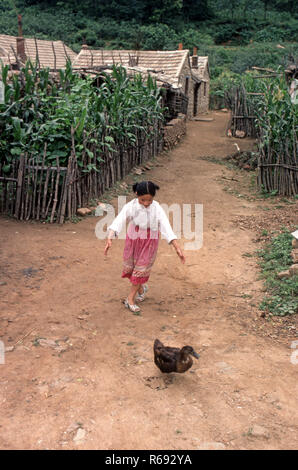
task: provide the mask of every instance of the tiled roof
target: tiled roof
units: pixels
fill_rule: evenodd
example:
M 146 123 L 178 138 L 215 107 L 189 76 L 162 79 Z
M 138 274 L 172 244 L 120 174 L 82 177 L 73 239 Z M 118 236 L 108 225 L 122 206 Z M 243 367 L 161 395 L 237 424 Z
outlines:
M 55 54 L 56 56 L 56 67 L 57 69 L 66 67 L 67 55 L 72 62 L 75 59 L 76 55 L 72 50 L 61 41 L 50 41 L 37 39 L 35 44 L 35 40 L 31 38 L 24 38 L 25 44 L 25 51 L 27 58 L 30 58 L 34 63 L 36 60 L 36 45 L 37 43 L 38 55 L 41 68 L 42 67 L 46 67 L 55 68 Z M 0 34 L 0 58 L 5 63 L 15 63 L 15 58 L 12 46 L 17 53 L 17 42 L 16 37 Z
M 122 65 L 128 69 L 143 73 L 148 72 L 154 76 L 173 85 L 178 85 L 180 73 L 185 61 L 189 59 L 189 50 L 161 51 L 144 51 L 122 50 L 92 50 L 84 46 L 73 62 L 73 68 L 85 69 L 107 65 L 110 66 L 114 64 Z M 135 58 L 135 62 L 130 60 Z

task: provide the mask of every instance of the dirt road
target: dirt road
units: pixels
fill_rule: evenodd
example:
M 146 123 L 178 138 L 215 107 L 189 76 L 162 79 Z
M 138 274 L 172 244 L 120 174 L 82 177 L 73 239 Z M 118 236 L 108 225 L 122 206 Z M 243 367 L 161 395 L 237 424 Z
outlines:
M 142 305 L 142 314 L 136 317 L 120 303 L 127 295 L 128 281 L 120 278 L 123 240 L 115 241 L 106 261 L 103 256 L 104 242 L 95 237 L 96 217 L 89 217 L 76 224 L 57 225 L 18 222 L 1 217 L 0 338 L 6 347 L 5 364 L 0 364 L 0 449 L 296 449 L 298 444 L 297 408 L 298 366 L 291 362 L 291 342 L 298 339 L 294 324 L 281 339 L 268 321 L 259 317 L 258 304 L 263 294 L 255 258 L 245 255 L 256 250 L 256 231 L 236 225 L 235 218 L 261 215 L 263 202 L 237 196 L 224 185 L 233 184 L 234 171 L 201 158 L 205 156 L 222 157 L 234 151 L 236 140 L 225 137 L 226 115 L 213 112 L 214 122 L 188 122 L 188 135 L 178 147 L 157 159 L 157 165 L 143 177 L 158 182 L 161 188 L 157 197 L 158 202 L 203 204 L 203 247 L 196 251 L 186 251 L 187 263 L 182 265 L 172 248 L 162 241 L 150 281 L 148 298 Z M 201 355 L 189 372 L 164 377 L 154 365 L 152 348 L 155 337 L 172 346 L 192 345 Z M 239 143 L 242 149 L 251 147 L 252 142 L 244 140 Z M 246 173 L 238 178 L 250 178 Z

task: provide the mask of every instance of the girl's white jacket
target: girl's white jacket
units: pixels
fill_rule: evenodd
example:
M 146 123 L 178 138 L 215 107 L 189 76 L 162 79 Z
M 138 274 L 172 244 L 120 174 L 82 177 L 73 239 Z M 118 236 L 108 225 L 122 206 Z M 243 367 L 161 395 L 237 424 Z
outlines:
M 147 208 L 140 204 L 137 198 L 133 198 L 129 203 L 125 204 L 117 216 L 107 230 L 113 230 L 118 235 L 122 230 L 127 222 L 130 222 L 142 229 L 150 228 L 153 232 L 160 231 L 162 238 L 166 239 L 168 243 L 177 238 L 177 237 L 173 231 L 165 211 L 157 201 L 153 200 L 152 204 Z

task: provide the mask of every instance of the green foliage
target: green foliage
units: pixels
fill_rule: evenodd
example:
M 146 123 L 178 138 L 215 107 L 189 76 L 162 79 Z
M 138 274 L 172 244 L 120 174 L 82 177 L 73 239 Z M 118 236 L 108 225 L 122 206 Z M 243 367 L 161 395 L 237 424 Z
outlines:
M 268 312 L 272 315 L 283 316 L 290 314 L 298 313 L 298 275 L 287 278 L 279 279 L 277 274 L 289 268 L 292 263 L 291 252 L 292 235 L 288 231 L 284 231 L 275 237 L 264 249 L 259 251 L 258 255 L 261 259 L 260 263 L 261 271 L 261 278 L 265 280 L 265 285 L 269 294 L 262 302 L 260 306 L 261 309 Z
M 71 148 L 71 127 L 75 129 L 74 140 L 78 161 L 85 151 L 92 161 L 84 171 L 89 171 L 95 168 L 94 155 L 92 151 L 86 148 L 86 142 L 93 144 L 97 150 L 97 159 L 101 159 L 100 154 L 109 151 L 113 152 L 115 146 L 134 145 L 139 131 L 150 135 L 154 130 L 154 122 L 163 119 L 163 111 L 160 105 L 160 91 L 150 76 L 145 84 L 139 75 L 129 79 L 123 67 L 114 67 L 111 74 L 102 74 L 103 84 L 98 88 L 93 85 L 91 77 L 83 79 L 72 71 L 71 64 L 67 63 L 66 71 L 60 70 L 60 80 L 58 84 L 51 78 L 47 69 L 38 70 L 31 62 L 27 62 L 20 75 L 14 75 L 12 83 L 8 79 L 8 67 L 2 67 L 2 78 L 5 85 L 5 104 L 0 106 L 0 162 L 4 165 L 4 169 L 9 172 L 12 159 L 24 152 L 42 159 L 45 144 L 47 143 L 46 164 L 55 164 L 58 156 L 61 165 L 66 167 Z
M 290 56 L 298 56 L 298 44 L 283 43 L 283 49 L 277 47 L 277 43 L 253 43 L 246 46 L 217 46 L 200 43 L 199 50 L 199 55 L 205 55 L 209 57 L 209 61 L 212 81 L 225 72 L 236 74 L 242 74 L 248 70 L 253 66 L 274 68 L 275 69 L 279 66 L 286 66 Z
M 179 41 L 179 37 L 177 35 L 169 26 L 165 24 L 161 24 L 157 23 L 157 24 L 142 26 L 139 29 L 139 33 L 141 40 L 140 42 L 143 47 L 142 48 L 146 50 L 153 50 L 176 49 Z
M 229 90 L 235 86 L 240 85 L 242 78 L 241 74 L 236 74 L 232 72 L 228 71 L 222 71 L 220 75 L 215 78 L 212 82 L 212 86 L 210 92 L 210 98 L 214 97 L 212 96 L 224 98 L 225 94 L 225 92 Z
M 266 155 L 269 151 L 274 158 L 274 163 L 283 160 L 280 160 L 285 152 L 292 157 L 292 161 L 288 162 L 294 166 L 297 164 L 295 156 L 297 151 L 297 147 L 298 111 L 297 106 L 292 105 L 285 78 L 277 78 L 259 82 L 260 89 L 263 93 L 262 99 L 257 100 L 256 116 L 257 114 L 256 125 L 260 128 L 261 139 L 258 145 Z
M 61 40 L 78 52 L 83 41 L 95 48 L 132 49 L 137 48 L 148 49 L 155 47 L 159 49 L 177 48 L 179 42 L 183 42 L 185 47 L 190 49 L 194 46 L 202 47 L 213 44 L 234 46 L 263 42 L 298 42 L 297 2 L 290 0 L 249 0 L 163 0 L 159 2 L 151 0 L 87 0 L 80 2 L 73 0 L 1 0 L 0 6 L 0 33 L 18 35 L 16 13 L 22 13 L 24 35 L 30 37 L 34 36 L 41 39 Z M 224 64 L 216 62 L 216 66 Z M 239 62 L 244 62 L 244 56 Z M 266 16 L 264 13 L 266 2 Z
M 247 83 L 251 76 L 250 70 L 252 66 L 265 67 L 277 70 L 280 66 L 285 67 L 287 64 L 290 56 L 298 57 L 298 45 L 288 44 L 284 44 L 284 49 L 277 48 L 275 44 L 261 43 L 259 44 L 251 44 L 247 46 L 236 47 L 210 46 L 201 46 L 199 49 L 199 55 L 208 55 L 211 73 L 210 103 L 211 107 L 226 106 L 223 101 L 223 97 L 225 96 L 225 92 L 241 84 L 243 80 L 248 91 L 258 91 L 262 92 L 263 90 L 259 89 L 260 80 L 253 80 L 250 78 L 250 84 Z

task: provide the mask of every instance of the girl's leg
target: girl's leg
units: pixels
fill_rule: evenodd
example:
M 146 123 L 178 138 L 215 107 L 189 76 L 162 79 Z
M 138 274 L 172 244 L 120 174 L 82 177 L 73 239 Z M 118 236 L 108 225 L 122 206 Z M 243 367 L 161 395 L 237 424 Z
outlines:
M 141 284 L 139 289 L 138 292 L 138 296 L 137 294 L 136 301 L 139 302 L 143 302 L 145 299 L 146 294 L 148 290 L 148 285 L 146 284 Z
M 128 302 L 130 305 L 134 305 L 135 303 L 135 297 L 141 285 L 139 284 L 135 285 L 133 284 L 132 283 L 130 292 L 128 296 Z
M 138 289 L 138 293 L 141 294 L 143 294 L 144 290 L 143 288 L 143 284 L 140 284 Z

